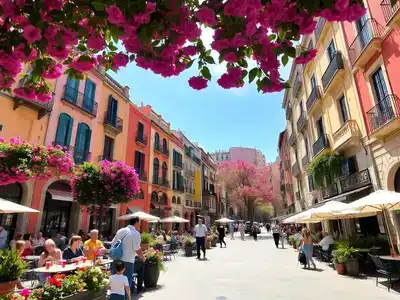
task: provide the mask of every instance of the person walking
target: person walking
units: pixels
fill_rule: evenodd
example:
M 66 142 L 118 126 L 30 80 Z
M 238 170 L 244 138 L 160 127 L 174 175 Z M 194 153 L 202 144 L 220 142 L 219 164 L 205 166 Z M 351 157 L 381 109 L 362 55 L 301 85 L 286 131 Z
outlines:
M 222 248 L 222 244 L 224 244 L 226 248 L 226 245 L 226 244 L 224 240 L 225 234 L 225 227 L 222 225 L 220 225 L 217 230 L 219 237 L 220 248 Z
M 267 233 L 270 233 L 271 229 L 271 226 L 268 222 L 266 225 Z
M 129 226 L 119 229 L 111 243 L 112 247 L 117 241 L 121 241 L 122 245 L 122 255 L 121 260 L 124 265 L 125 269 L 123 273 L 128 279 L 129 285 L 133 293 L 132 276 L 133 278 L 135 257 L 138 255 L 143 262 L 145 259 L 143 255 L 142 250 L 140 246 L 141 242 L 140 234 L 138 230 L 140 227 L 140 221 L 138 217 L 135 217 L 129 220 Z M 113 261 L 113 265 L 111 269 L 112 274 L 116 274 L 115 264 Z
M 115 267 L 115 274 L 111 275 L 109 279 L 110 291 L 110 295 L 109 299 L 112 300 L 124 300 L 126 299 L 131 300 L 131 297 L 129 280 L 125 274 L 124 276 L 125 270 L 125 266 L 123 262 L 119 261 L 114 261 Z
M 198 219 L 198 224 L 195 226 L 194 231 L 196 241 L 197 251 L 197 259 L 200 259 L 200 247 L 203 253 L 203 258 L 206 259 L 206 252 L 205 245 L 207 234 L 207 228 L 203 223 L 203 219 L 201 218 Z
M 299 249 L 305 254 L 307 267 L 310 268 L 310 261 L 313 265 L 314 269 L 316 269 L 316 265 L 312 258 L 313 252 L 313 243 L 311 233 L 308 228 L 303 228 L 301 232 L 302 234 L 302 238 L 300 242 L 300 247 Z
M 279 226 L 277 222 L 271 227 L 272 233 L 276 247 L 277 249 L 279 246 L 279 242 L 281 231 Z
M 229 231 L 231 239 L 231 240 L 235 240 L 234 239 L 235 228 L 233 222 L 232 222 L 228 224 L 229 228 Z
M 254 238 L 254 241 L 257 241 L 258 227 L 254 222 L 253 222 L 251 230 L 253 238 Z
M 244 226 L 242 222 L 240 222 L 238 226 L 238 231 L 240 232 L 241 240 L 244 241 L 245 231 L 245 230 Z

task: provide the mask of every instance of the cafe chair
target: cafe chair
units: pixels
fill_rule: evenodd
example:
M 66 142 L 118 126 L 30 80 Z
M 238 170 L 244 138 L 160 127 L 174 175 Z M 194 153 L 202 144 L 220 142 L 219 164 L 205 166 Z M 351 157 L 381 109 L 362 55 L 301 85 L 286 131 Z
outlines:
M 375 266 L 377 274 L 376 277 L 376 286 L 378 286 L 378 280 L 379 274 L 383 275 L 387 278 L 388 282 L 388 290 L 389 292 L 391 287 L 392 289 L 393 284 L 393 275 L 395 276 L 399 276 L 398 272 L 395 272 L 391 263 L 387 262 L 385 262 L 378 256 L 373 255 L 369 254 L 369 256 Z

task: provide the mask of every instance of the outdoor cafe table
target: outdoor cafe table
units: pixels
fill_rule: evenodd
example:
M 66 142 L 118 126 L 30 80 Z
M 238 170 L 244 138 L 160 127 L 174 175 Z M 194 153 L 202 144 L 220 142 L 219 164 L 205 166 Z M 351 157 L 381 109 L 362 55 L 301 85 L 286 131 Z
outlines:
M 74 263 L 65 265 L 64 269 L 61 265 L 57 264 L 58 265 L 52 265 L 50 268 L 42 267 L 33 270 L 37 273 L 64 273 L 73 271 L 77 269 L 89 267 L 93 266 L 93 265 L 92 261 L 87 261 L 84 263 L 80 263 L 77 265 Z M 113 260 L 107 259 L 102 259 L 100 264 L 97 265 L 104 265 L 111 264 Z
M 381 258 L 383 260 L 388 260 L 398 262 L 400 262 L 400 256 L 397 256 L 393 257 L 389 255 L 384 255 L 386 256 L 379 256 L 379 258 Z

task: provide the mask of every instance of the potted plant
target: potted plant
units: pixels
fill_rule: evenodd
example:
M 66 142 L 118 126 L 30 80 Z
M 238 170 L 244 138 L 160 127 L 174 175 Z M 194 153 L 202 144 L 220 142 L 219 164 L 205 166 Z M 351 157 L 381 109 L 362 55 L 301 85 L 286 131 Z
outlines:
M 345 240 L 346 241 L 338 241 L 336 244 L 337 249 L 334 251 L 338 251 L 338 256 L 339 254 L 344 265 L 346 273 L 351 276 L 358 276 L 359 274 L 359 270 L 358 253 L 356 249 L 350 246 L 349 241 Z
M 332 251 L 333 262 L 337 271 L 338 274 L 340 275 L 344 275 L 345 273 L 345 266 L 344 264 L 345 260 L 343 256 L 343 252 L 341 249 L 337 249 Z
M 211 245 L 213 238 L 213 236 L 212 235 L 208 235 L 206 238 L 206 249 L 211 249 Z
M 3 250 L 5 251 L 0 251 L 0 296 L 8 295 L 14 290 L 18 280 L 24 272 L 28 269 L 27 265 L 15 251 L 7 250 Z
M 151 234 L 147 232 L 142 232 L 141 235 L 141 249 L 144 251 L 148 249 L 149 248 L 149 244 L 151 244 L 154 239 L 153 238 Z
M 193 244 L 194 244 L 193 240 L 190 236 L 186 236 L 183 241 L 184 248 L 185 250 L 185 255 L 186 257 L 190 257 L 192 256 L 193 248 Z
M 295 237 L 292 235 L 291 234 L 288 238 L 288 243 L 293 246 L 295 245 Z
M 157 250 L 153 248 L 149 248 L 145 253 L 146 261 L 145 260 L 144 275 L 144 284 L 146 288 L 156 287 L 159 279 L 160 271 L 165 271 L 165 266 L 163 262 L 163 256 L 162 252 Z

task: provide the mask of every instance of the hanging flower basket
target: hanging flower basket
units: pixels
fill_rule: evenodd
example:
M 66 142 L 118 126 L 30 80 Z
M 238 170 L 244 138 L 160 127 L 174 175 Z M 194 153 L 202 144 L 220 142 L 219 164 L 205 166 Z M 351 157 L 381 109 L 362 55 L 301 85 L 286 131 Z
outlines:
M 44 178 L 52 176 L 54 173 L 58 175 L 71 173 L 74 165 L 73 160 L 69 152 L 65 151 L 59 146 L 54 147 L 50 146 L 46 147 L 42 145 L 36 145 L 25 141 L 21 141 L 18 137 L 10 139 L 9 143 L 0 138 L 0 185 L 6 185 L 18 182 L 22 183 L 32 178 Z

